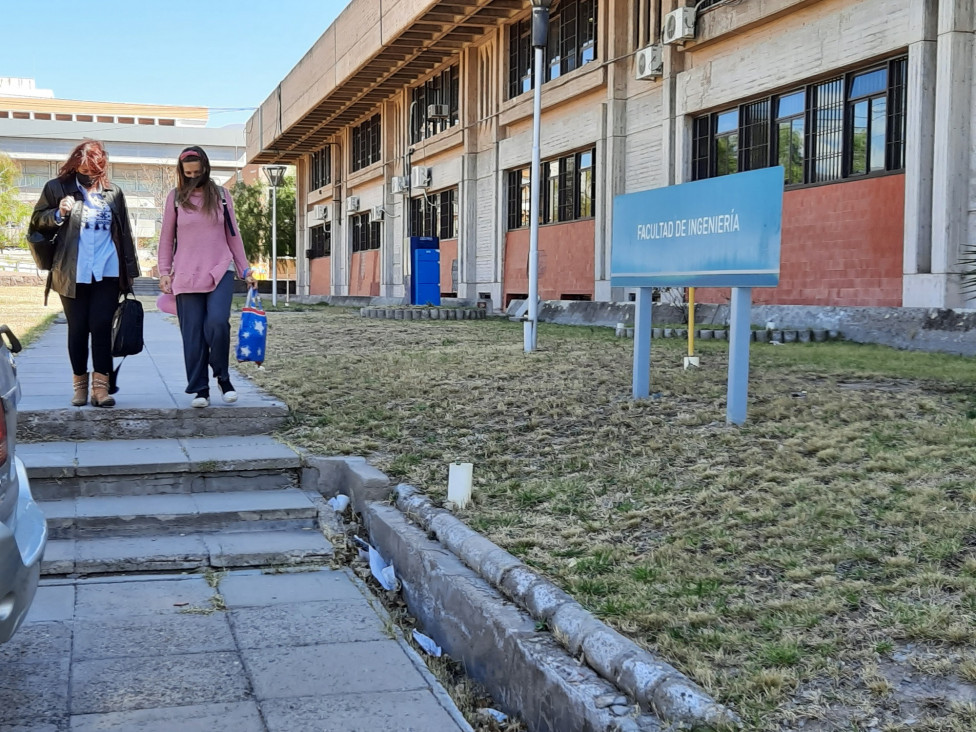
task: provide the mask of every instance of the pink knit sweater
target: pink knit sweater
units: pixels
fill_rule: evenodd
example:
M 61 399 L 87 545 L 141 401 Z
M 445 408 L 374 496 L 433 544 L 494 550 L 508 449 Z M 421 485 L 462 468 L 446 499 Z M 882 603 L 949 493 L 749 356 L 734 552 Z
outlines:
M 158 250 L 158 266 L 160 275 L 173 274 L 172 290 L 175 294 L 213 291 L 233 262 L 238 276 L 242 278 L 248 264 L 234 210 L 233 201 L 229 193 L 225 193 L 235 232 L 233 237 L 225 225 L 223 208 L 220 204 L 216 220 L 202 210 L 188 210 L 181 207 L 178 213 L 174 210 L 175 189 L 169 193 L 165 205 Z M 202 201 L 202 193 L 194 190 L 189 200 L 199 207 Z

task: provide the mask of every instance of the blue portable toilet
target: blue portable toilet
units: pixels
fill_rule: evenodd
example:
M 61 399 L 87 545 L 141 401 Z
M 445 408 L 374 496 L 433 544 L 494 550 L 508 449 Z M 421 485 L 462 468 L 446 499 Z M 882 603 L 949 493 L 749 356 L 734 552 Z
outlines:
M 439 238 L 435 237 L 422 237 L 414 236 L 410 238 L 411 275 L 410 286 L 410 302 L 414 305 L 429 305 L 439 306 L 441 301 L 440 292 Z

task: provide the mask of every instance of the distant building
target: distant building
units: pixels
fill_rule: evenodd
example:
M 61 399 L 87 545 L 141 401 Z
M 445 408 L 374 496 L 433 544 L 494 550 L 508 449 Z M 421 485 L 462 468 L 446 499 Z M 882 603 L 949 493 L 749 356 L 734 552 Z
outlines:
M 207 128 L 208 112 L 206 108 L 67 100 L 55 98 L 52 90 L 37 89 L 33 79 L 0 77 L 0 150 L 10 156 L 22 168 L 18 185 L 22 199 L 32 204 L 36 201 L 46 181 L 54 177 L 72 149 L 84 139 L 97 139 L 104 143 L 110 159 L 109 176 L 126 194 L 138 246 L 154 251 L 159 231 L 165 197 L 173 186 L 173 172 L 179 152 L 189 145 L 199 145 L 208 152 L 216 183 L 232 185 L 244 163 L 244 132 L 240 127 Z

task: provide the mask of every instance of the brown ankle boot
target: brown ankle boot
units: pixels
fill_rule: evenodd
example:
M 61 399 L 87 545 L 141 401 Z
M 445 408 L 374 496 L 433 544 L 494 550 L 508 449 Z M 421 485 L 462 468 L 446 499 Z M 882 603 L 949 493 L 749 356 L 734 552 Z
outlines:
M 78 407 L 83 406 L 88 402 L 89 380 L 89 373 L 81 375 L 73 375 L 73 387 L 74 391 L 71 405 Z
M 115 398 L 108 393 L 109 383 L 109 379 L 108 375 L 94 372 L 92 374 L 92 382 L 91 405 L 97 407 L 113 407 L 115 404 Z

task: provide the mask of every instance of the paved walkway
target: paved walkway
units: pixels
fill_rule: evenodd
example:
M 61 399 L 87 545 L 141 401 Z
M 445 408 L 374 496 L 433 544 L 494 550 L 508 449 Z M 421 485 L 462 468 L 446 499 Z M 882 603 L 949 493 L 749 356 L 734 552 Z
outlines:
M 156 311 L 145 313 L 144 333 L 145 347 L 142 353 L 126 358 L 121 368 L 118 383 L 120 390 L 115 396 L 118 409 L 166 409 L 188 407 L 193 395 L 185 394 L 186 382 L 181 339 L 175 317 Z M 24 350 L 17 358 L 18 368 L 23 394 L 20 411 L 59 410 L 70 407 L 71 389 L 71 371 L 67 356 L 67 325 L 61 321 L 48 329 L 39 340 Z M 211 408 L 223 409 L 276 406 L 284 406 L 278 401 L 269 397 L 244 378 L 234 366 L 233 354 L 231 360 L 231 378 L 240 399 L 236 405 L 223 405 L 216 382 L 211 381 Z M 89 405 L 81 409 L 96 410 Z M 255 368 L 251 363 L 243 368 Z
M 353 731 L 398 730 L 441 732 L 470 729 L 456 707 L 363 584 L 347 570 L 305 568 L 299 571 L 250 569 L 209 575 L 194 573 L 116 575 L 83 579 L 71 577 L 43 579 L 27 621 L 15 637 L 0 647 L 0 732 L 89 732 L 109 730 L 151 732 Z M 178 326 L 164 314 L 146 313 L 146 352 L 125 361 L 116 409 L 81 408 L 95 419 L 115 419 L 118 435 L 134 420 L 153 425 L 152 413 L 187 409 Z M 56 325 L 17 358 L 23 393 L 22 407 L 40 415 L 70 409 L 70 370 L 67 364 L 65 325 Z M 235 419 L 241 410 L 282 407 L 237 374 L 233 375 L 241 402 L 192 412 L 220 411 Z M 146 439 L 111 442 L 113 459 L 131 464 L 138 457 L 119 454 L 147 450 Z M 43 460 L 44 444 L 31 444 L 32 461 Z

